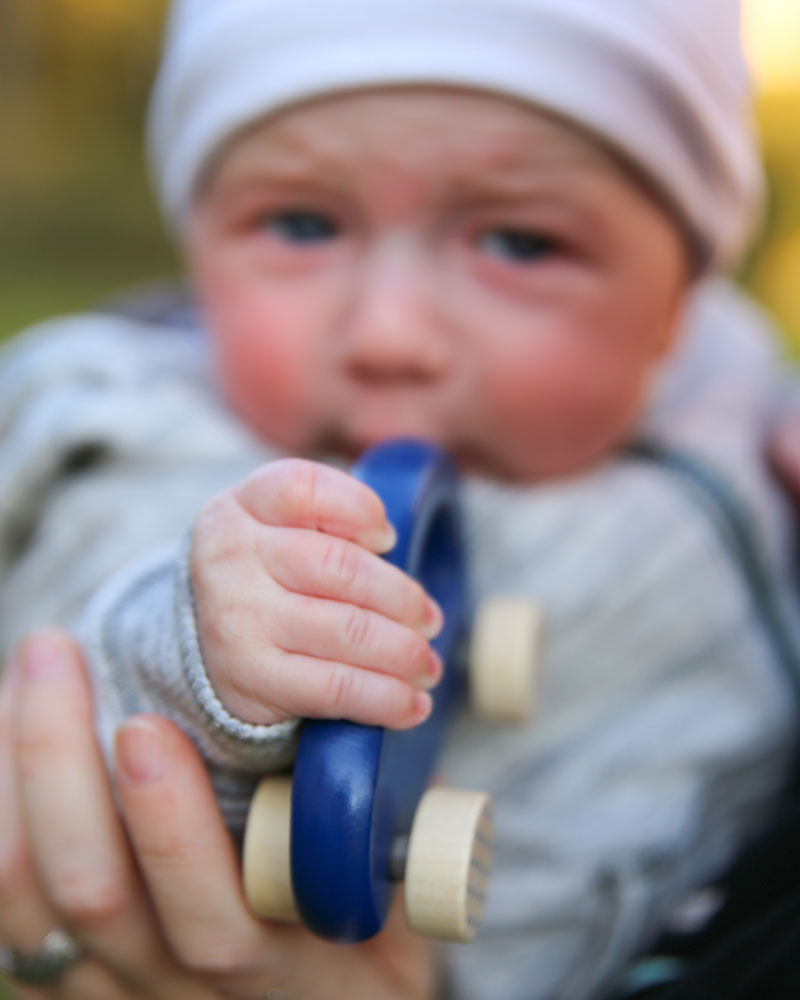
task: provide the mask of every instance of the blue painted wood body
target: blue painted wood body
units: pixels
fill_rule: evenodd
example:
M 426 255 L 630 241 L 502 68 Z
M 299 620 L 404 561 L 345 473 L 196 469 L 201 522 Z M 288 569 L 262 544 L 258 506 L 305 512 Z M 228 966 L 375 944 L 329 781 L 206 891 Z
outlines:
M 428 443 L 396 440 L 368 451 L 352 471 L 380 495 L 399 537 L 395 547 L 385 558 L 421 581 L 445 611 L 445 627 L 433 644 L 445 663 L 444 677 L 433 693 L 434 712 L 422 726 L 400 732 L 340 721 L 310 720 L 303 723 L 293 777 L 291 851 L 291 870 L 294 893 L 302 920 L 315 933 L 334 942 L 355 942 L 374 936 L 384 925 L 395 887 L 390 877 L 390 848 L 395 837 L 408 835 L 418 802 L 431 777 L 460 682 L 456 662 L 467 624 L 464 555 L 456 470 L 445 453 Z

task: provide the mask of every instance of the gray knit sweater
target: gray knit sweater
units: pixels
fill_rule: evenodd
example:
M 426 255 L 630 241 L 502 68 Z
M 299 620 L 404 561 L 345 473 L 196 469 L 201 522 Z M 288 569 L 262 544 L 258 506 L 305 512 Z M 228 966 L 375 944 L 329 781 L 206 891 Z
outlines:
M 576 478 L 531 487 L 471 478 L 463 488 L 473 593 L 530 594 L 545 608 L 547 634 L 537 718 L 522 728 L 493 727 L 463 713 L 452 730 L 441 768 L 447 781 L 491 791 L 495 804 L 497 854 L 484 931 L 476 944 L 445 949 L 448 987 L 459 1000 L 575 1000 L 601 995 L 632 953 L 643 945 L 690 889 L 722 865 L 767 815 L 786 769 L 796 714 L 790 679 L 744 576 L 708 506 L 662 465 L 622 455 Z M 12 342 L 0 356 L 0 639 L 3 649 L 36 623 L 67 623 L 77 630 L 87 651 L 96 687 L 98 733 L 107 752 L 120 718 L 140 710 L 167 713 L 186 729 L 206 756 L 231 828 L 240 828 L 254 775 L 290 762 L 294 725 L 252 726 L 227 714 L 204 673 L 185 554 L 193 517 L 207 499 L 277 454 L 234 419 L 217 390 L 203 334 L 102 316 L 80 316 L 43 325 Z M 718 282 L 699 291 L 682 345 L 663 372 L 637 433 L 691 453 L 716 468 L 743 506 L 773 584 L 785 593 L 787 539 L 783 515 L 762 468 L 761 432 L 777 372 L 768 334 L 759 315 L 729 288 Z

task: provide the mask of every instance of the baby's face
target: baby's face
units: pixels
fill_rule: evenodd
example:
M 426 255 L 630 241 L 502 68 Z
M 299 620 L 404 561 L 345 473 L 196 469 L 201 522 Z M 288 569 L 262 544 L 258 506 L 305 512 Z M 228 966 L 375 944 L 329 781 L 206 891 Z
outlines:
M 501 98 L 458 91 L 414 89 L 339 96 L 292 109 L 238 138 L 215 166 L 196 195 L 187 235 L 188 258 L 195 287 L 215 340 L 220 374 L 231 404 L 258 433 L 292 453 L 355 455 L 373 442 L 411 434 L 445 444 L 467 466 L 509 478 L 533 479 L 581 471 L 622 441 L 639 412 L 651 373 L 674 336 L 687 283 L 685 243 L 665 211 L 602 148 L 568 126 Z

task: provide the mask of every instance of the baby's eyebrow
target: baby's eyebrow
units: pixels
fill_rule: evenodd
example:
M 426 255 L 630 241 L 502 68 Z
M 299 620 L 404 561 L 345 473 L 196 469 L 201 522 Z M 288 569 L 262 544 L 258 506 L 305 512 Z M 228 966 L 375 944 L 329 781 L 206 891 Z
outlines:
M 468 203 L 477 202 L 504 203 L 526 201 L 540 203 L 546 201 L 569 202 L 579 193 L 581 181 L 593 181 L 597 179 L 597 170 L 566 165 L 558 169 L 516 171 L 512 173 L 493 172 L 460 174 L 452 176 L 448 185 L 447 195 L 449 199 Z
M 452 177 L 449 187 L 451 194 L 465 200 L 514 200 L 537 196 L 552 189 L 552 177 L 545 178 L 540 175 L 522 174 L 507 175 L 486 173 L 459 175 Z
M 532 151 L 517 151 L 512 155 L 499 156 L 486 162 L 480 170 L 455 171 L 451 179 L 452 187 L 465 193 L 485 196 L 514 197 L 537 193 L 545 189 L 556 190 L 564 188 L 568 183 L 585 178 L 595 179 L 602 173 L 615 174 L 620 170 L 611 154 L 596 147 L 562 148 L 557 144 L 543 145 Z
M 307 188 L 313 186 L 318 190 L 322 179 L 330 185 L 333 181 L 331 173 L 305 168 L 299 164 L 293 165 L 263 162 L 249 162 L 240 164 L 231 164 L 210 179 L 210 183 L 205 188 L 205 194 L 213 201 L 227 204 L 247 202 L 276 191 Z
M 616 173 L 619 169 L 608 152 L 593 146 L 574 147 L 556 141 L 537 143 L 535 148 L 520 149 L 519 145 L 484 152 L 473 162 L 456 163 L 438 179 L 434 196 L 441 204 L 466 207 L 476 203 L 512 204 L 521 202 L 554 203 L 572 201 L 582 181 L 597 182 L 599 173 Z M 344 188 L 353 191 L 354 173 L 346 152 L 329 143 L 310 146 L 304 139 L 293 136 L 268 149 L 259 143 L 236 150 L 205 189 L 212 199 L 227 206 L 249 204 L 263 197 L 280 192 L 302 194 L 303 189 L 334 194 Z M 404 157 L 401 150 L 398 166 L 402 169 L 404 160 L 411 169 L 425 172 L 424 158 Z M 392 150 L 381 150 L 378 158 L 385 174 L 391 172 L 395 157 Z
M 225 180 L 238 186 L 246 184 L 257 185 L 267 182 L 294 183 L 312 180 L 319 177 L 321 173 L 330 176 L 330 171 L 322 168 L 320 164 L 313 164 L 294 158 L 274 158 L 259 156 L 254 156 L 240 163 L 231 163 L 225 174 Z
M 229 172 L 236 183 L 255 182 L 299 183 L 313 181 L 324 175 L 335 181 L 339 175 L 345 176 L 348 168 L 348 150 L 339 148 L 337 143 L 309 141 L 308 137 L 284 130 L 278 132 L 268 144 L 256 133 L 252 138 L 252 143 L 239 148 L 229 165 Z

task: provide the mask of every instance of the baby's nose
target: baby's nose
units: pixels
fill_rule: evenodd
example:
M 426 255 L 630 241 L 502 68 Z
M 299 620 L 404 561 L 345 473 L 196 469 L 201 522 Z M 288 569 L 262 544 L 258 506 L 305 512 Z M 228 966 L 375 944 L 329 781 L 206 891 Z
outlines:
M 374 256 L 360 272 L 344 318 L 342 337 L 345 365 L 351 376 L 365 381 L 390 383 L 395 382 L 434 381 L 442 377 L 450 365 L 451 349 L 446 332 L 437 321 L 434 290 L 423 260 L 408 247 L 394 247 Z

